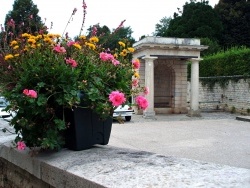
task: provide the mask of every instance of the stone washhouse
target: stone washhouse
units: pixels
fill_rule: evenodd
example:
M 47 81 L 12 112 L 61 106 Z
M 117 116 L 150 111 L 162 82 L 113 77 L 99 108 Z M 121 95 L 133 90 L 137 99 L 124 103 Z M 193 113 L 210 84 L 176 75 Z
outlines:
M 200 52 L 208 48 L 208 46 L 200 45 L 200 39 L 188 38 L 174 38 L 152 37 L 146 37 L 132 45 L 134 46 L 135 51 L 133 55 L 133 59 L 139 59 L 141 63 L 141 66 L 139 70 L 141 86 L 145 86 L 149 87 L 149 93 L 146 97 L 149 103 L 148 108 L 142 112 L 137 110 L 138 114 L 142 113 L 144 118 L 155 118 L 156 114 L 186 113 L 190 116 L 200 116 L 199 105 L 199 61 L 203 59 L 200 58 Z M 187 65 L 190 60 L 191 62 L 191 83 L 190 104 L 187 103 Z

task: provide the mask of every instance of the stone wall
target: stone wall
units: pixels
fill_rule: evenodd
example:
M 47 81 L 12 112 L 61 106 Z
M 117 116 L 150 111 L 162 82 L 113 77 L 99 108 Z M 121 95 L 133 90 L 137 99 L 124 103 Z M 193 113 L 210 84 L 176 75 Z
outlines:
M 54 187 L 50 185 L 34 176 L 28 172 L 15 165 L 8 161 L 2 158 L 0 158 L 0 188 L 33 188 L 52 188 Z
M 216 85 L 211 89 L 207 86 L 203 86 L 201 82 L 200 81 L 199 91 L 199 95 L 200 109 L 202 110 L 219 109 L 234 113 L 235 112 L 243 114 L 249 114 L 250 112 L 250 79 L 246 80 L 242 79 L 237 82 L 231 81 L 223 88 L 218 84 L 214 84 Z M 190 99 L 190 82 L 188 82 L 187 93 L 187 100 L 189 103 Z

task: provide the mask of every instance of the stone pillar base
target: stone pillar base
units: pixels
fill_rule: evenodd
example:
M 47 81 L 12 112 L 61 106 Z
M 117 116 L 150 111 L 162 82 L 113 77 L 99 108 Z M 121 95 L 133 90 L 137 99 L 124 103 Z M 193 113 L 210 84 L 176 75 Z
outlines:
M 143 112 L 143 118 L 148 119 L 156 119 L 155 115 L 155 111 L 150 111 L 152 112 Z
M 190 117 L 202 117 L 200 113 L 200 110 L 189 110 L 187 116 Z

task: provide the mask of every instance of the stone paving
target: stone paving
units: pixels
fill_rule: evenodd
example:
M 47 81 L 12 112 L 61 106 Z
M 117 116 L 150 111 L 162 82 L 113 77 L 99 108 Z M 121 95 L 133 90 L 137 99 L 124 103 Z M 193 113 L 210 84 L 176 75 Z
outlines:
M 240 114 L 235 114 L 220 112 L 213 112 L 211 113 L 201 113 L 202 117 L 189 117 L 184 114 L 157 115 L 155 120 L 149 119 L 145 119 L 140 115 L 134 115 L 130 122 L 125 122 L 124 124 L 120 124 L 114 121 L 109 145 L 114 146 L 134 149 L 156 153 L 168 156 L 172 156 L 210 162 L 250 169 L 250 123 L 246 121 L 240 121 L 235 118 Z

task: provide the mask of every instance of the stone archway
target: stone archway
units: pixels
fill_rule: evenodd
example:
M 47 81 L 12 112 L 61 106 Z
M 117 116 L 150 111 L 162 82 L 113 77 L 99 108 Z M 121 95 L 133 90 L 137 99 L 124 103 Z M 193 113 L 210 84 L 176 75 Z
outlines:
M 166 60 L 156 60 L 154 68 L 154 107 L 157 108 L 170 108 L 174 107 L 174 100 L 173 100 L 175 84 L 174 85 L 175 76 L 173 68 L 167 64 Z

